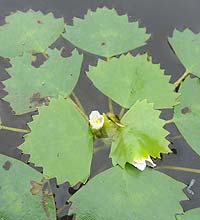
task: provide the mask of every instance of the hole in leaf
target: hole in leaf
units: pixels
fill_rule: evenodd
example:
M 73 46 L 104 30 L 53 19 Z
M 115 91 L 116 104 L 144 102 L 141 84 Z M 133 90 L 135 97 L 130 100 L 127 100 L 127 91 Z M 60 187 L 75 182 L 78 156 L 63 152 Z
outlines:
M 41 97 L 41 94 L 38 92 L 34 93 L 33 93 L 32 97 L 30 99 L 30 103 L 34 105 L 36 107 L 42 106 L 43 105 L 48 106 L 49 104 L 49 100 L 50 102 L 49 97 Z
M 182 109 L 181 112 L 183 114 L 191 113 L 192 110 L 190 109 L 192 108 L 186 107 Z

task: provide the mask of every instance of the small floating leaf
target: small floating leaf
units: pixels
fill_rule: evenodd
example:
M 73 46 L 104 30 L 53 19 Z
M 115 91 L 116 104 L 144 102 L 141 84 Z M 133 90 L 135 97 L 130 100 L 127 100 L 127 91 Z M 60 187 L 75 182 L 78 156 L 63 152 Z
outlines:
M 145 99 L 144 101 L 140 102 L 139 101 L 134 105 L 132 107 L 122 118 L 121 122 L 124 127 L 120 128 L 118 133 L 113 139 L 110 156 L 114 165 L 118 164 L 123 167 L 124 167 L 127 162 L 132 164 L 136 160 L 140 160 L 149 156 L 155 157 L 160 157 L 160 153 L 168 153 L 172 151 L 168 148 L 169 142 L 164 138 L 169 134 L 163 127 L 165 122 L 159 118 L 160 112 L 153 109 L 153 104 L 147 103 Z
M 78 18 L 74 18 L 73 22 L 75 26 L 67 26 L 66 31 L 63 35 L 63 37 L 70 41 L 76 46 L 91 53 L 106 57 L 110 57 L 119 54 L 123 53 L 136 48 L 145 44 L 145 41 L 150 37 L 146 32 L 146 28 L 138 28 L 138 22 L 133 22 L 129 23 L 127 15 L 119 16 L 114 9 L 99 8 L 94 12 L 89 10 L 87 14 L 83 20 Z
M 194 74 L 199 77 L 200 77 L 200 61 L 199 63 L 200 57 L 200 34 L 194 34 L 191 30 L 187 29 L 182 32 L 180 32 L 176 30 L 174 32 L 172 38 L 169 38 L 169 41 L 175 52 L 178 57 L 182 63 L 185 67 L 187 72 L 193 73 Z
M 26 53 L 22 56 L 11 59 L 12 67 L 7 70 L 12 77 L 4 82 L 6 89 L 9 93 L 4 99 L 10 103 L 17 115 L 18 114 L 28 112 L 34 110 L 39 106 L 43 104 L 48 105 L 49 100 L 47 99 L 50 97 L 58 97 L 58 95 L 67 96 L 71 93 L 77 82 L 79 77 L 82 60 L 82 56 L 75 49 L 71 57 L 65 58 L 60 56 L 60 52 L 56 49 L 52 50 L 50 49 L 47 51 L 49 56 L 48 60 L 38 68 L 31 65 L 31 56 Z
M 154 103 L 156 109 L 168 108 L 172 108 L 176 103 L 177 93 L 173 92 L 175 86 L 169 83 L 169 76 L 164 76 L 164 71 L 160 69 L 160 65 L 156 64 L 152 64 L 152 62 L 148 60 L 147 55 L 139 55 L 134 57 L 129 54 L 127 55 L 122 55 L 119 59 L 113 58 L 107 62 L 102 60 L 99 60 L 97 67 L 90 67 L 89 71 L 87 74 L 97 88 L 106 95 L 122 106 L 126 108 L 130 108 L 137 100 L 141 100 L 146 99 L 150 102 Z
M 174 120 L 179 130 L 185 139 L 195 151 L 199 154 L 200 154 L 200 105 L 200 80 L 197 78 L 192 79 L 188 77 L 181 86 L 180 91 L 181 95 L 178 100 L 181 103 L 175 107 L 174 114 Z
M 26 216 L 31 220 L 42 220 L 46 219 L 51 220 L 56 220 L 56 211 L 54 202 L 53 195 L 50 194 L 44 191 L 41 183 L 43 176 L 32 168 L 25 164 L 15 159 L 2 155 L 0 155 L 0 219 L 15 219 L 17 220 L 22 219 Z M 40 186 L 33 195 L 33 183 L 38 186 Z
M 34 53 L 39 53 L 39 52 L 43 53 L 60 35 L 64 29 L 64 18 L 55 19 L 52 13 L 45 15 L 40 12 L 41 11 L 35 12 L 30 10 L 27 12 L 23 12 L 19 11 L 6 17 L 6 24 L 0 27 L 0 55 L 7 58 L 11 58 L 23 54 L 23 52 Z
M 25 143 L 21 146 L 23 151 L 31 155 L 30 161 L 44 168 L 44 175 L 47 177 L 57 177 L 58 182 L 61 183 L 65 181 L 69 181 L 73 185 L 80 181 L 85 182 L 90 174 L 90 167 L 93 151 L 93 138 L 88 123 L 85 119 L 74 106 L 70 100 L 59 97 L 59 99 L 52 99 L 48 107 L 45 106 L 41 107 L 39 116 L 34 116 L 34 121 L 29 124 L 32 132 L 28 135 L 26 137 Z
M 102 220 L 106 219 L 113 220 L 131 220 L 129 219 L 138 220 L 159 220 L 157 219 L 168 220 L 175 219 L 175 214 L 182 211 L 180 206 L 179 201 L 184 199 L 186 197 L 182 191 L 184 185 L 159 172 L 149 169 L 142 173 L 134 168 L 130 165 L 126 165 L 126 169 L 122 169 L 117 166 L 110 169 L 96 176 L 70 198 L 72 205 L 70 212 L 70 214 L 76 214 L 76 220 Z

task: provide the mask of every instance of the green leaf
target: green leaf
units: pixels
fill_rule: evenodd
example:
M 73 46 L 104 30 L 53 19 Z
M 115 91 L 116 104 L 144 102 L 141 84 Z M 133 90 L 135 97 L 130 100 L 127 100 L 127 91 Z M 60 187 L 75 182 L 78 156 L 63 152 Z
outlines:
M 200 80 L 197 78 L 192 79 L 190 78 L 186 78 L 180 89 L 181 96 L 179 98 L 180 104 L 175 107 L 174 114 L 174 120 L 179 130 L 185 139 L 192 148 L 199 154 L 200 154 L 200 138 L 199 140 L 200 132 L 200 104 L 199 100 L 200 94 Z
M 6 24 L 0 27 L 0 55 L 7 58 L 11 58 L 16 56 L 21 55 L 25 52 L 32 53 L 40 53 L 38 52 L 44 53 L 47 48 L 60 36 L 64 29 L 64 18 L 55 19 L 52 13 L 46 14 L 48 15 L 43 15 L 40 11 L 36 12 L 30 10 L 27 12 L 23 12 L 17 11 L 17 12 L 6 17 Z
M 195 209 L 187 211 L 184 215 L 179 215 L 177 219 L 180 220 L 199 220 L 200 214 L 200 209 L 198 208 Z
M 114 165 L 118 164 L 123 167 L 128 162 L 132 164 L 135 160 L 140 160 L 151 156 L 155 158 L 160 157 L 160 153 L 168 153 L 172 151 L 168 148 L 169 142 L 164 138 L 169 134 L 163 127 L 165 122 L 159 118 L 160 111 L 153 109 L 153 104 L 150 104 L 145 100 L 141 102 L 138 101 L 123 117 L 121 121 L 124 127 L 120 128 L 118 133 L 113 139 L 110 156 Z
M 63 35 L 63 37 L 70 41 L 76 46 L 91 53 L 106 57 L 110 57 L 115 55 L 120 54 L 144 45 L 149 36 L 146 32 L 146 28 L 139 28 L 138 22 L 129 23 L 127 15 L 119 16 L 114 9 L 99 8 L 94 12 L 89 10 L 84 19 L 74 18 L 73 22 L 75 26 L 67 26 L 66 31 Z
M 56 211 L 54 202 L 53 195 L 49 194 L 43 190 L 42 180 L 43 176 L 38 172 L 33 169 L 27 165 L 15 159 L 2 155 L 0 155 L 0 219 L 5 220 L 21 220 L 27 217 L 31 220 L 42 220 L 46 219 L 51 220 L 56 219 Z M 33 185 L 38 186 L 38 189 L 33 189 Z M 33 190 L 35 192 L 33 195 Z
M 32 132 L 25 137 L 25 142 L 22 146 L 23 153 L 31 154 L 30 161 L 44 168 L 44 175 L 49 178 L 56 176 L 59 183 L 66 181 L 69 181 L 73 185 L 80 181 L 84 183 L 90 174 L 90 166 L 92 158 L 93 148 L 93 137 L 89 128 L 88 122 L 85 119 L 78 111 L 70 100 L 59 97 L 59 99 L 52 99 L 48 107 L 45 106 L 41 107 L 39 116 L 34 116 L 34 121 L 29 124 Z
M 90 67 L 89 71 L 87 74 L 97 88 L 106 95 L 122 106 L 126 108 L 130 108 L 137 100 L 141 100 L 146 99 L 150 102 L 154 103 L 156 109 L 167 108 L 172 108 L 176 103 L 175 99 L 177 98 L 178 94 L 173 92 L 175 86 L 169 83 L 169 76 L 165 76 L 163 71 L 158 64 L 153 64 L 148 59 L 147 55 L 139 55 L 134 57 L 129 54 L 125 55 L 121 55 L 119 59 L 113 58 L 108 62 L 101 60 L 99 60 L 97 67 Z
M 28 112 L 34 110 L 39 106 L 43 104 L 47 105 L 49 101 L 48 98 L 51 97 L 58 97 L 58 95 L 67 96 L 71 93 L 75 86 L 77 82 L 79 77 L 82 60 L 82 55 L 79 55 L 78 51 L 74 49 L 72 56 L 67 58 L 60 56 L 60 52 L 56 49 L 46 51 L 48 52 L 49 57 L 47 61 L 42 65 L 38 69 L 31 65 L 32 60 L 31 55 L 26 53 L 22 56 L 11 59 L 12 67 L 7 70 L 12 77 L 4 82 L 6 89 L 9 93 L 4 99 L 10 103 L 17 115 L 18 114 Z
M 70 200 L 72 203 L 72 209 L 70 210 L 70 214 L 76 214 L 76 220 L 102 220 L 106 219 L 113 220 L 159 220 L 157 219 L 168 220 L 175 219 L 175 214 L 181 211 L 179 201 L 186 198 L 182 191 L 183 184 L 176 181 L 165 175 L 153 170 L 149 169 L 142 173 L 134 168 L 130 165 L 127 165 L 125 170 L 117 166 L 110 169 L 98 175 L 71 197 Z
M 174 32 L 172 38 L 169 38 L 169 41 L 175 52 L 178 57 L 182 63 L 185 67 L 187 72 L 190 72 L 200 77 L 200 61 L 199 63 L 200 57 L 200 34 L 194 34 L 191 30 L 187 29 L 182 32 L 177 31 L 176 29 Z

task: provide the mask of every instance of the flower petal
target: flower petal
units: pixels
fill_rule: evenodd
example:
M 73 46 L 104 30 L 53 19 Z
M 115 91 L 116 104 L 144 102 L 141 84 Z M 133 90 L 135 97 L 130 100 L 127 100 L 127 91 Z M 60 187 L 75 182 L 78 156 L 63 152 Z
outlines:
M 89 122 L 92 128 L 93 129 L 98 130 L 102 128 L 104 124 L 104 118 L 99 112 L 95 110 L 96 111 L 92 111 L 89 116 Z
M 98 119 L 101 115 L 100 114 L 97 110 L 95 110 L 91 112 L 89 116 L 89 120 L 94 120 Z
M 134 166 L 138 169 L 142 171 L 144 171 L 146 167 L 146 163 L 145 159 L 141 159 L 143 160 L 137 160 L 133 162 L 133 166 Z

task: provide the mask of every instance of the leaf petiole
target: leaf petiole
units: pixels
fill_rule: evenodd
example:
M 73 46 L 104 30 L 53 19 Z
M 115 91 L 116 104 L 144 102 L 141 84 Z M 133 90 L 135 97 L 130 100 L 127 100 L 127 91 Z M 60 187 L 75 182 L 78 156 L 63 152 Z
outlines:
M 160 167 L 156 167 L 155 169 L 160 170 L 164 169 L 169 170 L 181 171 L 186 172 L 196 173 L 200 173 L 200 169 L 196 169 L 184 167 L 170 166 L 158 166 Z
M 123 107 L 122 107 L 119 113 L 119 118 L 120 120 L 123 116 L 125 112 L 125 108 Z
M 172 119 L 168 120 L 167 121 L 166 119 L 165 124 L 169 124 L 174 122 L 174 120 Z
M 114 114 L 113 105 L 112 106 L 112 101 L 109 97 L 108 100 L 108 102 L 109 112 L 113 114 Z
M 186 71 L 174 84 L 175 86 L 176 89 L 181 83 L 189 74 L 190 73 Z
M 69 97 L 64 98 L 70 100 L 73 105 L 77 110 L 78 111 L 79 111 L 82 116 L 88 121 L 88 116 L 86 115 L 84 111 L 82 111 L 82 109 Z
M 75 94 L 73 91 L 71 94 L 75 101 L 78 106 L 83 113 L 85 114 L 85 112 L 83 107 L 79 99 Z
M 30 133 L 30 130 L 27 130 L 18 128 L 10 127 L 2 125 L 0 125 L 0 130 L 6 130 L 20 133 Z

